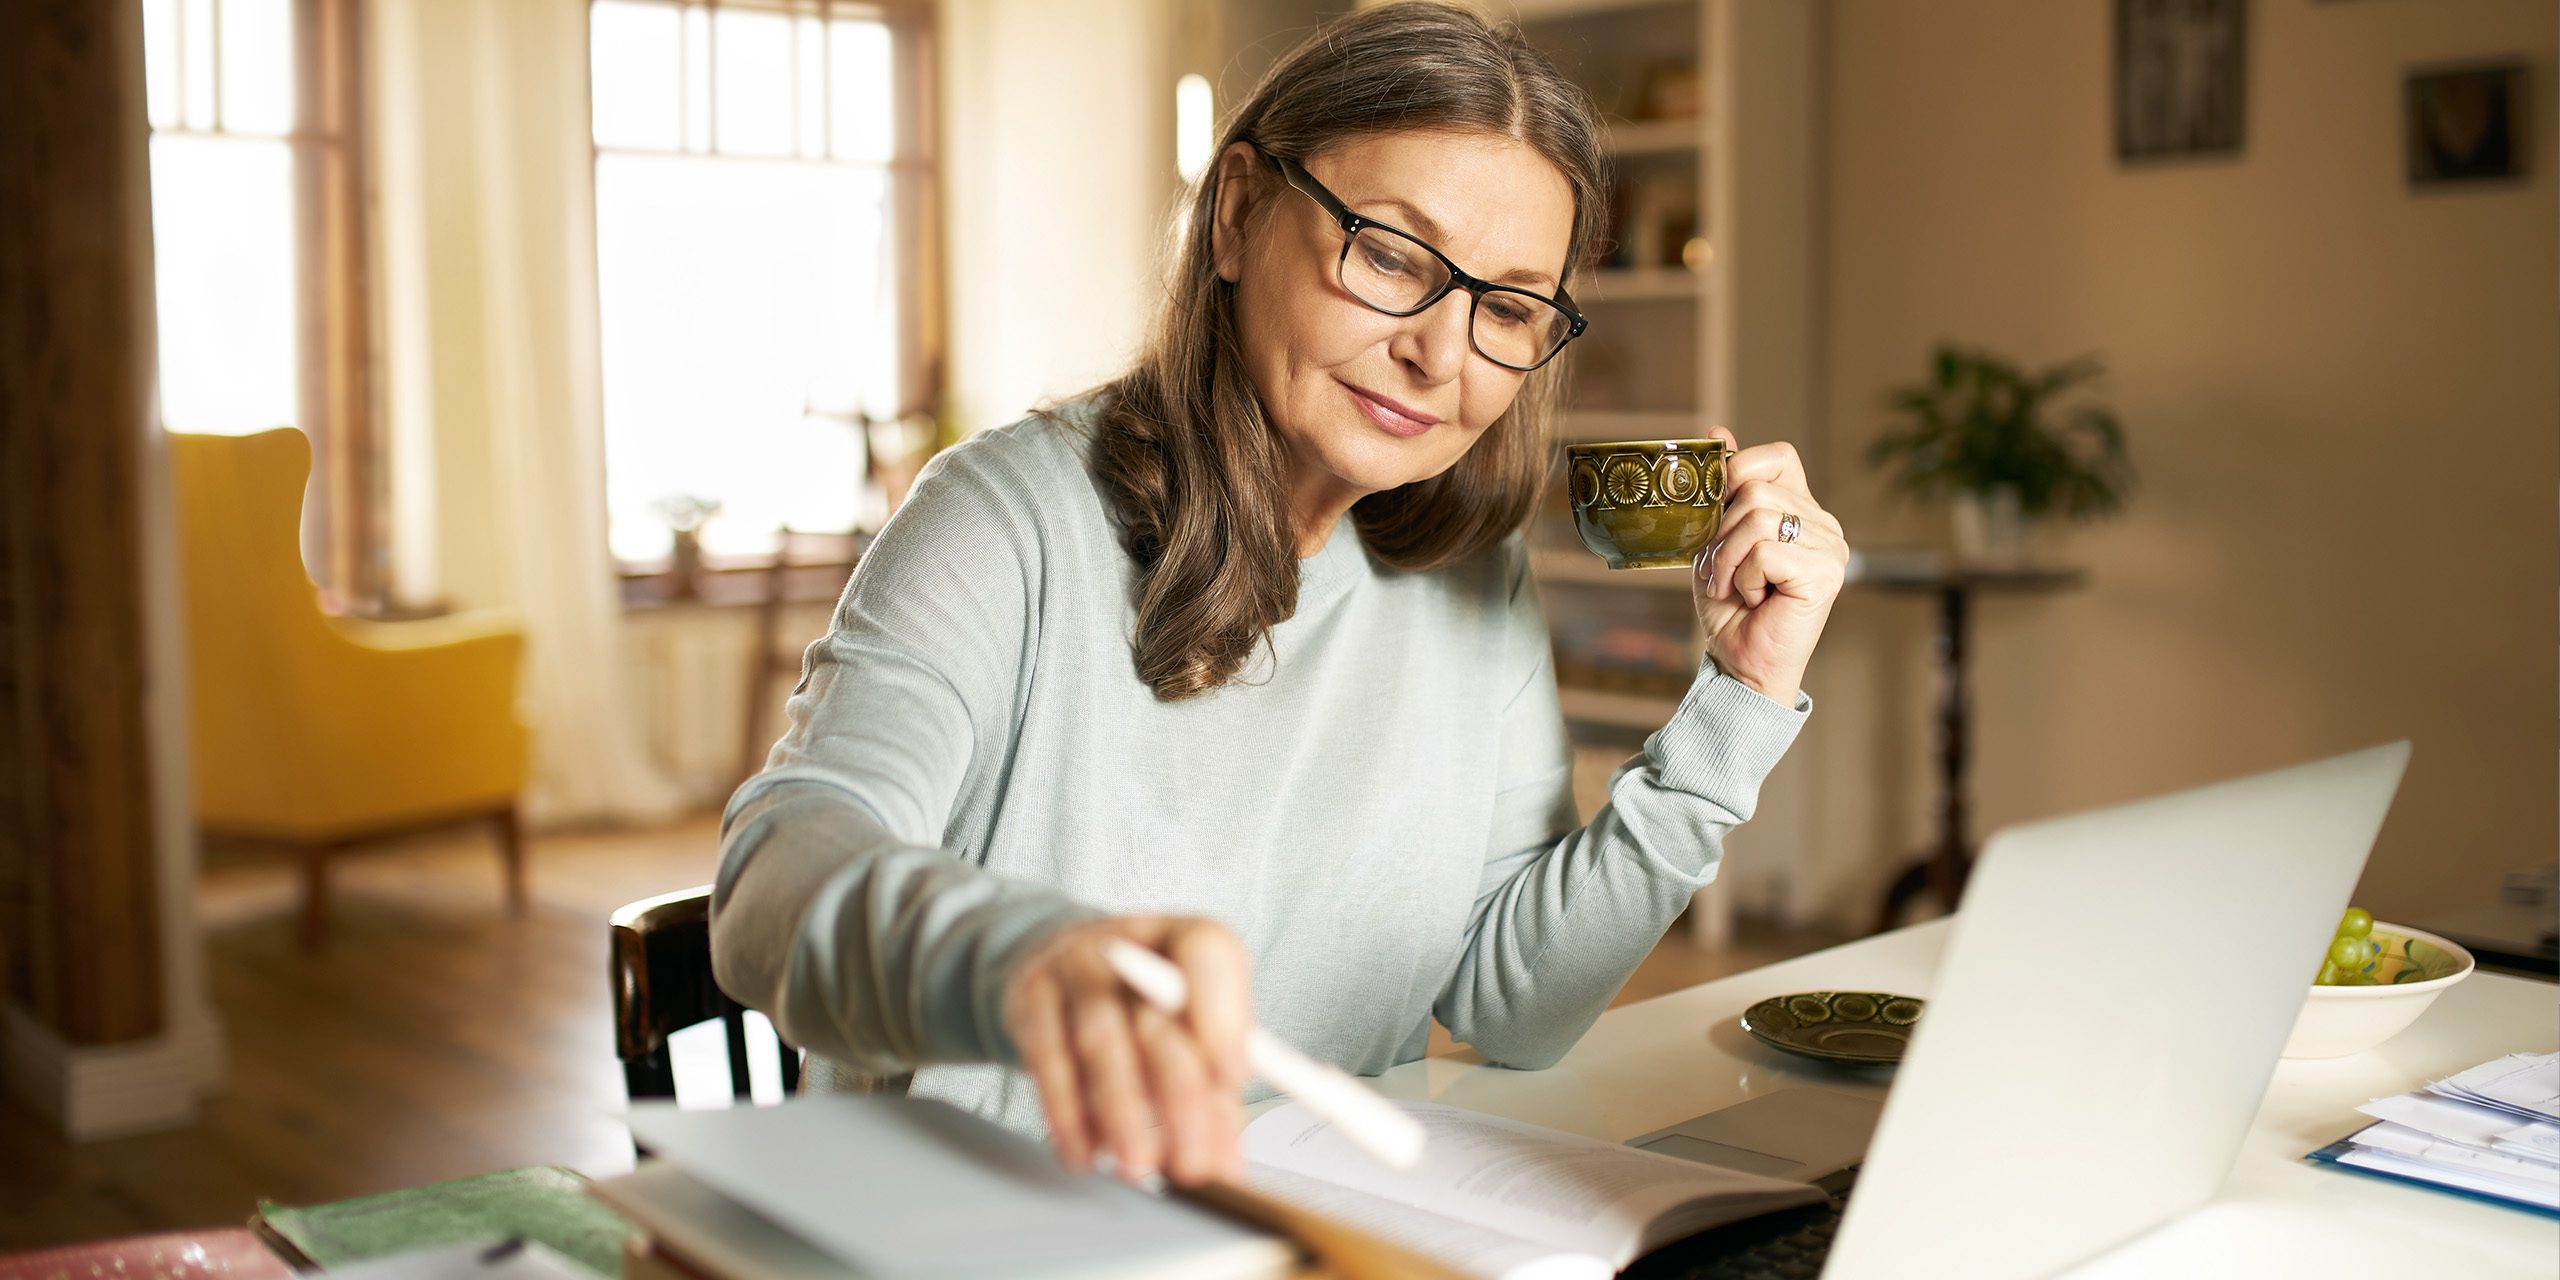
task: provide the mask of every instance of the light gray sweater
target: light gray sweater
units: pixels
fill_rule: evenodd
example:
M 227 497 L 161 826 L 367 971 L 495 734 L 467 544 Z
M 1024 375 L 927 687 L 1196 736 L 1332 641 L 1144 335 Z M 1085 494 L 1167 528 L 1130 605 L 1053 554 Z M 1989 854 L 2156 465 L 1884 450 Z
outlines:
M 1161 702 L 1136 675 L 1130 648 L 1138 574 L 1085 457 L 1091 406 L 1081 403 L 977 436 L 933 458 L 862 560 L 788 704 L 789 730 L 726 809 L 712 933 L 718 981 L 799 1045 L 855 1073 L 916 1072 L 912 1092 L 951 1101 L 1037 1138 L 1046 1122 L 1000 1017 L 1003 982 L 1025 952 L 1061 924 L 1100 913 L 1209 915 L 1234 928 L 1250 953 L 1258 1023 L 1317 1057 L 1366 1075 L 1422 1056 L 1432 1017 L 1493 1062 L 1531 1070 L 1554 1063 L 1588 1027 L 1719 862 L 1723 834 L 1752 815 L 1759 785 L 1799 732 L 1811 699 L 1787 708 L 1705 665 L 1675 712 L 1611 777 L 1609 805 L 1580 825 L 1545 623 L 1520 534 L 1475 560 L 1433 573 L 1398 573 L 1371 560 L 1347 515 L 1302 570 L 1298 607 L 1240 681 L 1189 701 Z

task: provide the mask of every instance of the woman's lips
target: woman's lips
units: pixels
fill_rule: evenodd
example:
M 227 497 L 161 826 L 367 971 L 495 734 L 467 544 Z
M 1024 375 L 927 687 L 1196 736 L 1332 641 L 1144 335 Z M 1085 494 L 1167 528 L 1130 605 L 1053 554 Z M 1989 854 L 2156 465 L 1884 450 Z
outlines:
M 1414 417 L 1391 407 L 1380 399 L 1355 387 L 1348 387 L 1354 400 L 1371 420 L 1384 430 L 1401 437 L 1417 436 L 1427 431 L 1436 423 L 1437 419 L 1426 420 Z

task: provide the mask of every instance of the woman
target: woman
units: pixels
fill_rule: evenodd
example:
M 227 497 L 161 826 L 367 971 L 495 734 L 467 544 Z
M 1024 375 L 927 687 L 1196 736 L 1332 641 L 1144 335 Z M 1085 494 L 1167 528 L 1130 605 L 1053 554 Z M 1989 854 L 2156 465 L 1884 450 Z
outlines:
M 1593 250 L 1605 197 L 1594 115 L 1585 97 L 1516 36 L 1461 10 L 1416 4 L 1359 11 L 1313 34 L 1243 104 L 1194 196 L 1158 332 L 1134 371 L 1089 396 L 943 452 L 872 545 L 790 702 L 791 730 L 728 808 L 712 935 L 720 983 L 812 1053 L 812 1075 L 913 1073 L 911 1088 L 1051 1139 L 1065 1164 L 1192 1182 L 1235 1175 L 1249 1022 L 1347 1069 L 1370 1074 L 1422 1055 L 1433 1016 L 1494 1063 L 1533 1069 L 1553 1063 L 1589 1025 L 1701 884 L 1810 708 L 1799 681 L 1842 582 L 1848 548 L 1784 443 L 1739 451 L 1725 524 L 1693 576 L 1710 659 L 1670 720 L 1611 779 L 1611 804 L 1579 827 L 1545 627 L 1519 532 L 1549 468 L 1553 357 L 1580 327 L 1564 286 Z M 1195 994 L 1189 1014 L 1168 1019 L 1125 993 L 1100 958 L 1109 937 L 1137 939 L 1185 967 Z

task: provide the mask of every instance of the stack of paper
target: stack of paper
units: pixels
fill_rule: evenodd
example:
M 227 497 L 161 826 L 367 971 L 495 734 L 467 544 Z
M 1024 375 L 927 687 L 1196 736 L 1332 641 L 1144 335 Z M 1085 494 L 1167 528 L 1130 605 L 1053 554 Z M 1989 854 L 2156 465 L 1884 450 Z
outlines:
M 2312 1158 L 2560 1214 L 2560 1054 L 2515 1054 L 2486 1063 L 2410 1093 L 2375 1100 L 2357 1109 L 2378 1122 L 2321 1151 Z

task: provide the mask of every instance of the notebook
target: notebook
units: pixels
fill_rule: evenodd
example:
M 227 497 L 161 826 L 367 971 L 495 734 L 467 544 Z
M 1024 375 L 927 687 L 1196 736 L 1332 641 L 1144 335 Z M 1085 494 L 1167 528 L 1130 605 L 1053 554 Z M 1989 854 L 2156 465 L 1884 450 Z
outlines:
M 1814 1186 L 1744 1174 L 1434 1103 L 1396 1102 L 1431 1135 L 1422 1164 L 1395 1172 L 1358 1151 L 1324 1119 L 1294 1101 L 1259 1116 L 1241 1137 L 1249 1173 L 1242 1188 L 1156 1196 L 1100 1175 L 1069 1175 L 1044 1146 L 937 1101 L 889 1097 L 800 1097 L 778 1107 L 706 1112 L 635 1108 L 631 1128 L 662 1162 L 597 1186 L 596 1193 L 651 1229 L 669 1252 L 710 1275 L 812 1280 L 859 1276 L 1278 1276 L 1296 1272 L 1304 1244 L 1344 1274 L 1467 1276 L 1472 1279 L 1609 1277 L 1643 1251 L 1714 1225 L 1825 1198 Z

